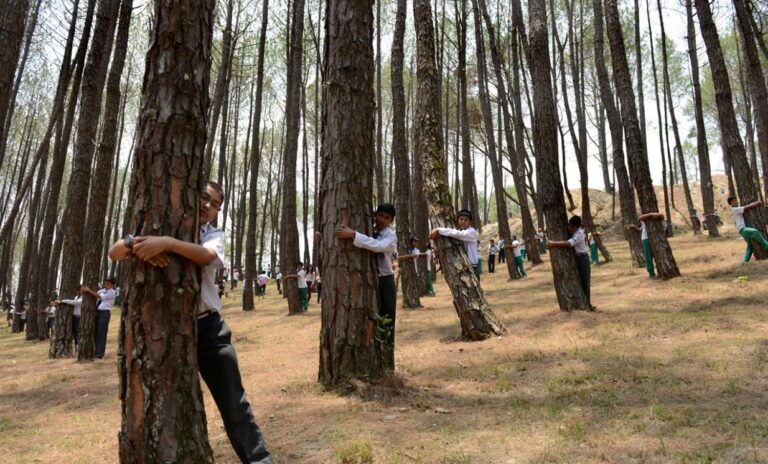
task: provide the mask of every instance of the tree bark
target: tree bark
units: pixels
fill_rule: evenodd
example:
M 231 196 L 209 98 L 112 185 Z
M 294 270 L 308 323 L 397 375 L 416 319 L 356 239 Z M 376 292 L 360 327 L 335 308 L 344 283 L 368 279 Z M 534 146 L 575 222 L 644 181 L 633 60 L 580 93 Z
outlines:
M 116 146 L 121 141 L 117 140 L 120 99 L 121 101 L 120 83 L 127 52 L 133 0 L 120 0 L 118 24 L 114 55 L 106 87 L 106 98 L 101 135 L 96 157 L 95 172 L 102 176 L 109 172 L 113 164 Z M 84 252 L 83 283 L 90 288 L 97 288 L 100 277 L 100 265 L 103 249 L 104 227 L 108 196 L 99 185 L 94 185 L 90 193 L 85 231 L 87 247 Z M 89 294 L 84 294 L 82 299 L 78 353 L 78 361 L 94 360 L 96 354 L 95 339 L 96 299 Z
M 60 289 L 63 295 L 74 295 L 79 285 L 84 261 L 84 245 L 85 225 L 94 149 L 93 141 L 96 137 L 101 110 L 102 97 L 118 12 L 119 1 L 115 0 L 99 0 L 91 45 L 83 74 L 83 87 L 72 168 L 68 183 L 67 198 L 65 211 L 63 257 Z M 71 329 L 72 307 L 68 305 L 59 305 L 56 315 L 57 322 L 49 351 L 49 358 L 69 357 L 72 352 L 72 334 Z M 96 250 L 102 251 L 99 245 Z
M 286 108 L 286 139 L 283 155 L 283 168 L 282 221 L 280 233 L 280 262 L 283 275 L 295 274 L 299 260 L 299 245 L 298 230 L 296 222 L 296 167 L 298 146 L 302 68 L 304 16 L 304 0 L 294 0 L 292 7 L 292 23 L 290 57 L 288 72 Z M 289 314 L 297 314 L 302 312 L 299 302 L 297 279 L 283 279 L 283 291 L 287 297 Z
M 555 103 L 552 91 L 550 61 L 547 32 L 548 27 L 545 0 L 529 0 L 529 48 L 527 57 L 533 85 L 533 131 L 534 145 L 537 155 L 537 173 L 538 195 L 546 221 L 550 238 L 556 240 L 567 240 L 567 218 L 562 186 L 559 173 L 555 110 Z M 571 249 L 553 248 L 549 253 L 552 266 L 555 290 L 561 311 L 582 310 L 590 310 L 591 306 L 581 286 L 574 254 Z
M 24 32 L 29 6 L 29 0 L 9 0 L 3 7 L 2 15 L 0 15 L 0 145 L 5 146 L 7 135 L 5 131 L 5 122 L 9 109 L 13 86 L 14 75 L 16 71 L 24 37 Z M 4 160 L 0 158 L 0 166 Z
M 751 172 L 743 142 L 741 138 L 735 114 L 729 77 L 723 56 L 717 29 L 712 16 L 712 12 L 708 0 L 695 0 L 696 9 L 698 13 L 700 30 L 705 44 L 709 61 L 715 93 L 719 124 L 724 152 L 724 157 L 728 157 L 733 168 L 734 178 L 742 205 L 754 201 L 758 198 L 757 190 L 752 179 Z M 746 224 L 766 234 L 766 207 L 760 206 L 749 210 L 745 215 Z M 764 250 L 761 246 L 753 246 L 756 259 L 761 260 L 768 258 L 768 250 Z
M 720 237 L 715 210 L 714 197 L 707 137 L 702 106 L 702 99 L 699 74 L 699 67 L 692 6 L 692 0 L 686 0 L 687 30 L 687 36 L 688 50 L 691 68 L 691 76 L 693 91 L 696 128 L 697 152 L 699 163 L 700 182 L 704 215 L 704 220 L 710 238 Z
M 123 290 L 126 299 L 120 337 L 122 358 L 119 367 L 122 424 L 118 435 L 120 463 L 178 462 L 183 463 L 213 462 L 213 454 L 207 439 L 206 421 L 198 371 L 196 345 L 200 269 L 192 262 L 170 253 L 170 264 L 162 270 L 131 257 Z M 134 166 L 135 193 L 130 230 L 139 235 L 168 235 L 187 242 L 199 242 L 199 196 L 205 146 L 211 52 L 213 1 L 200 2 L 197 8 L 187 8 L 185 1 L 165 0 L 154 3 L 154 19 L 147 56 Z
M 393 131 L 392 151 L 394 158 L 396 172 L 395 187 L 395 205 L 398 212 L 397 221 L 398 252 L 403 255 L 411 254 L 408 249 L 409 237 L 411 229 L 409 211 L 411 207 L 410 194 L 411 183 L 406 138 L 405 111 L 405 94 L 403 80 L 404 56 L 404 38 L 406 26 L 406 18 L 407 4 L 406 0 L 397 0 L 394 35 L 392 48 L 391 67 Z M 403 299 L 403 308 L 414 308 L 421 307 L 419 289 L 417 282 L 416 268 L 419 260 L 400 261 L 401 288 Z M 428 237 L 420 237 L 420 239 L 426 241 Z
M 594 32 L 595 63 L 600 91 L 600 98 L 605 108 L 612 141 L 612 158 L 616 181 L 618 185 L 620 207 L 622 216 L 622 226 L 638 224 L 638 218 L 633 190 L 627 172 L 623 147 L 623 131 L 620 114 L 611 89 L 608 73 L 604 57 L 604 44 L 602 0 L 593 0 Z M 640 232 L 622 227 L 630 248 L 633 265 L 637 267 L 645 266 L 645 261 Z
M 643 141 L 638 120 L 631 80 L 623 39 L 617 4 L 617 0 L 605 0 L 607 30 L 610 44 L 615 83 L 619 96 L 627 149 L 632 175 L 643 213 L 658 212 L 658 206 L 651 178 L 646 148 Z M 646 225 L 650 242 L 660 277 L 664 280 L 680 276 L 677 265 L 660 221 L 648 221 Z
M 380 325 L 376 254 L 356 247 L 348 240 L 338 241 L 335 236 L 336 225 L 343 224 L 370 235 L 373 188 L 372 181 L 375 161 L 374 134 L 374 111 L 373 5 L 371 0 L 360 0 L 349 3 L 336 0 L 328 0 L 325 23 L 322 149 L 322 178 L 320 196 L 322 202 L 321 235 L 322 313 L 321 317 L 319 382 L 327 388 L 342 387 L 349 379 L 378 380 L 385 374 L 383 336 Z
M 429 0 L 414 0 L 413 7 L 417 39 L 417 101 L 415 109 L 414 141 L 417 164 L 424 165 L 423 191 L 429 205 L 429 216 L 434 227 L 452 227 L 455 223 L 455 214 L 452 207 L 444 165 L 442 135 L 440 128 L 440 96 L 438 88 L 435 61 L 434 29 L 431 20 L 432 15 Z M 436 242 L 438 254 L 444 276 L 453 296 L 453 302 L 461 323 L 463 338 L 471 340 L 480 340 L 503 333 L 503 326 L 486 302 L 484 294 L 466 255 L 464 243 L 441 236 Z

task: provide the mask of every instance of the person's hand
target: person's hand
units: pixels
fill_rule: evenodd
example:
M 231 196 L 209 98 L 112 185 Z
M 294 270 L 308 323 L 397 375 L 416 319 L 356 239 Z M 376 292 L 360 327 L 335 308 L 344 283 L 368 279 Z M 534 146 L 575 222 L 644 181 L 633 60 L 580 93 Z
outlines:
M 438 239 L 440 235 L 438 229 L 433 229 L 430 233 L 430 238 L 434 240 Z
M 553 248 L 554 246 L 553 247 L 553 243 L 552 241 L 548 241 L 546 244 L 546 248 L 549 249 Z
M 335 234 L 337 238 L 344 239 L 354 239 L 356 234 L 355 230 L 343 225 L 339 225 L 336 229 Z
M 163 268 L 168 266 L 170 262 L 169 258 L 166 252 L 162 253 L 146 260 L 151 266 Z
M 61 303 L 60 300 L 54 300 L 53 302 L 52 300 L 52 304 L 53 306 L 57 306 Z
M 92 291 L 89 287 L 82 285 L 80 293 L 82 294 L 91 293 Z
M 322 236 L 323 235 L 319 232 L 315 232 L 314 236 L 315 242 L 321 242 Z
M 167 251 L 168 249 L 168 237 L 145 236 L 134 237 L 133 254 L 144 261 L 149 261 L 153 258 Z

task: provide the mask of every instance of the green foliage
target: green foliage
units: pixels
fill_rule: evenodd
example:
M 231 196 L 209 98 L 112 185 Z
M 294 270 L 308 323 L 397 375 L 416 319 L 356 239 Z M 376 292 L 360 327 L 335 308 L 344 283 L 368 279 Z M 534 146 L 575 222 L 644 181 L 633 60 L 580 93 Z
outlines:
M 348 440 L 336 439 L 333 445 L 334 453 L 338 464 L 371 464 L 374 462 L 373 453 L 373 447 L 371 441 L 366 439 L 356 439 Z

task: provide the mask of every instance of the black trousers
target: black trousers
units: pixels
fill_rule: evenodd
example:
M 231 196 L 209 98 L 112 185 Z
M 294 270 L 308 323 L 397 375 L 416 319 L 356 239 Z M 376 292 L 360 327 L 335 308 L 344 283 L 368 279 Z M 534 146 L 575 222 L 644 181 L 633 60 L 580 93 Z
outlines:
M 271 464 L 272 460 L 245 394 L 235 350 L 231 340 L 231 330 L 218 312 L 214 312 L 210 315 L 198 320 L 198 336 L 197 345 L 199 370 L 212 395 L 221 415 L 229 439 L 237 455 L 243 463 L 251 463 Z
M 95 346 L 97 358 L 103 358 L 106 348 L 108 328 L 111 316 L 111 312 L 108 310 L 97 310 L 96 329 L 96 339 Z
M 390 370 L 394 370 L 395 362 L 394 363 L 395 330 L 397 291 L 394 276 L 379 276 L 379 299 L 380 301 L 379 314 L 381 318 L 386 320 L 383 326 L 386 338 L 385 353 L 385 359 Z
M 498 257 L 498 262 L 500 263 L 504 263 L 506 262 L 505 257 L 505 251 L 503 247 L 499 250 Z
M 80 320 L 80 316 L 77 316 L 73 315 L 72 318 L 72 333 L 74 341 L 76 347 L 79 346 L 79 332 Z
M 489 273 L 494 273 L 495 271 L 495 255 L 489 255 L 488 261 Z
M 576 257 L 577 266 L 582 288 L 587 298 L 588 303 L 591 305 L 590 285 L 591 275 L 591 267 L 590 258 L 588 254 L 584 253 L 585 254 L 577 254 Z

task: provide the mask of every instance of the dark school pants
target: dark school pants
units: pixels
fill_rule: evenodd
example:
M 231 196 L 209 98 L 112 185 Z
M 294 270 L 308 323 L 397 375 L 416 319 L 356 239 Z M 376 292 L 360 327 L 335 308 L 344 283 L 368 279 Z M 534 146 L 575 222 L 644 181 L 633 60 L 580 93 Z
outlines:
M 379 315 L 385 321 L 382 326 L 386 342 L 384 349 L 385 353 L 385 359 L 388 369 L 394 370 L 395 325 L 396 315 L 397 290 L 394 275 L 379 276 Z
M 245 393 L 234 347 L 231 340 L 232 335 L 229 327 L 218 312 L 214 312 L 198 321 L 198 332 L 197 349 L 200 374 L 208 387 L 221 415 L 226 432 L 235 452 L 243 463 L 254 463 L 271 464 L 272 460 Z
M 79 335 L 80 317 L 82 316 L 77 316 L 73 315 L 72 318 L 72 333 L 74 341 L 76 347 L 79 346 Z
M 495 271 L 495 255 L 489 255 L 488 260 L 489 273 L 494 273 Z
M 111 316 L 111 312 L 108 310 L 97 310 L 96 329 L 96 340 L 95 345 L 97 358 L 103 358 L 106 348 L 108 328 Z
M 591 268 L 590 257 L 586 252 L 582 254 L 576 254 L 576 259 L 579 276 L 582 288 L 587 298 L 588 303 L 591 305 L 590 283 L 591 277 Z

